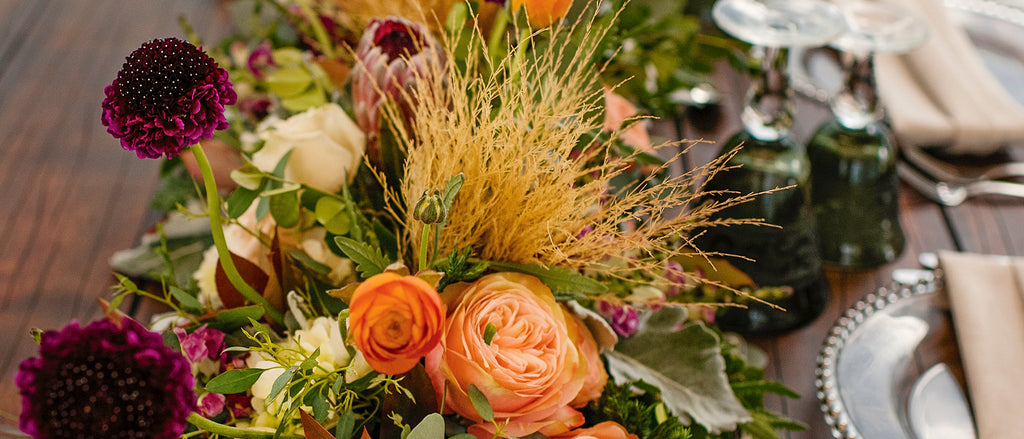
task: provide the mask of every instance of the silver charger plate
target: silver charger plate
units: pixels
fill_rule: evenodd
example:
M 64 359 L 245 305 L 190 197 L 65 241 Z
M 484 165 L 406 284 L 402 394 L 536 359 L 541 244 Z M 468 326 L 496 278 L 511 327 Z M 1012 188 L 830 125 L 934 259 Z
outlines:
M 909 399 L 915 384 L 929 368 L 940 363 L 949 364 L 959 371 L 959 355 L 956 349 L 948 303 L 941 289 L 941 280 L 930 272 L 912 270 L 919 275 L 915 281 L 894 282 L 867 295 L 846 311 L 830 329 L 817 360 L 816 377 L 817 394 L 826 422 L 830 427 L 834 438 L 850 439 L 899 438 L 915 439 L 910 424 Z

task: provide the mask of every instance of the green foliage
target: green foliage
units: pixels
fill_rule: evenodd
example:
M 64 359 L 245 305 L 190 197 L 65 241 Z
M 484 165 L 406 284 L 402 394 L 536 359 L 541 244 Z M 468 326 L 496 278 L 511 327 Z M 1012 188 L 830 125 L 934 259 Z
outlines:
M 457 249 L 452 251 L 447 258 L 435 264 L 432 268 L 445 274 L 439 283 L 437 290 L 442 291 L 448 286 L 454 283 L 461 282 L 470 282 L 479 278 L 490 265 L 485 261 L 475 262 L 470 262 L 471 247 L 468 246 L 461 251 Z
M 556 294 L 579 293 L 590 295 L 596 295 L 607 291 L 607 286 L 593 278 L 587 277 L 577 272 L 562 268 L 554 267 L 546 267 L 536 264 L 524 264 L 505 262 L 488 261 L 490 268 L 501 271 L 509 271 L 527 274 L 537 277 Z
M 245 368 L 247 369 L 235 369 L 227 371 L 215 377 L 208 382 L 205 387 L 207 391 L 223 394 L 233 394 L 245 392 L 256 382 L 265 370 L 263 369 Z
M 390 263 L 384 256 L 379 249 L 362 242 L 357 241 L 349 238 L 338 236 L 334 240 L 343 253 L 356 264 L 356 269 L 364 280 L 376 274 L 382 273 Z
M 641 381 L 619 384 L 609 381 L 598 401 L 587 406 L 583 411 L 589 426 L 604 421 L 614 421 L 625 427 L 627 431 L 636 434 L 643 439 L 691 439 L 690 429 L 680 422 L 679 418 L 668 413 L 656 387 Z
M 701 103 L 687 101 L 686 92 L 699 85 L 708 83 L 716 62 L 724 60 L 741 65 L 742 54 L 746 52 L 746 43 L 730 38 L 722 33 L 703 17 L 707 14 L 712 2 L 693 0 L 614 0 L 610 10 L 615 11 L 623 8 L 617 22 L 603 44 L 604 49 L 596 52 L 606 57 L 599 61 L 609 63 L 602 73 L 605 84 L 622 84 L 616 91 L 659 117 L 669 118 L 677 116 L 681 105 Z M 611 19 L 611 14 L 605 14 L 600 21 L 607 24 Z

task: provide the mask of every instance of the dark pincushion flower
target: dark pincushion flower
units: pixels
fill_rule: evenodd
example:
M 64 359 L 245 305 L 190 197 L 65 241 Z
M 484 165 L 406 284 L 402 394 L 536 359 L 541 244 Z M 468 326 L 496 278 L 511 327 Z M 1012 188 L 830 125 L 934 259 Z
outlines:
M 48 331 L 43 334 L 39 357 L 30 358 L 21 363 L 16 381 L 19 388 L 23 407 L 18 427 L 34 438 L 143 438 L 167 439 L 176 438 L 184 431 L 187 416 L 197 408 L 189 362 L 179 353 L 168 348 L 160 335 L 147 330 L 135 321 L 124 319 L 120 328 L 108 320 L 94 322 L 83 328 L 73 322 L 60 331 Z
M 123 148 L 133 151 L 141 158 L 173 157 L 181 153 L 183 149 L 213 136 L 214 131 L 227 128 L 228 123 L 224 115 L 224 106 L 235 104 L 236 96 L 225 70 L 199 48 L 187 42 L 174 38 L 154 40 L 144 44 L 128 56 L 116 78 L 104 91 L 102 122 L 109 133 L 120 140 Z

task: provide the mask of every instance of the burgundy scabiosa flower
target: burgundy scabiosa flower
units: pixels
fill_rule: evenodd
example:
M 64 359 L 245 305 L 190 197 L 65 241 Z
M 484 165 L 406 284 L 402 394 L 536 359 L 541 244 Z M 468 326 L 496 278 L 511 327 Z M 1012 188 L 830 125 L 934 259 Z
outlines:
M 23 401 L 19 427 L 34 438 L 144 438 L 167 439 L 178 438 L 185 428 L 187 416 L 195 410 L 194 380 L 187 360 L 179 353 L 168 348 L 160 335 L 149 331 L 133 320 L 123 319 L 120 327 L 108 320 L 96 321 L 83 328 L 75 321 L 59 331 L 46 331 L 42 336 L 39 355 L 21 362 L 16 380 Z
M 128 56 L 116 78 L 104 91 L 102 122 L 110 134 L 119 139 L 123 148 L 136 152 L 139 158 L 175 157 L 184 149 L 204 139 L 212 138 L 214 131 L 227 128 L 228 123 L 224 115 L 224 106 L 235 104 L 236 96 L 225 70 L 198 47 L 174 37 L 154 40 L 144 44 Z

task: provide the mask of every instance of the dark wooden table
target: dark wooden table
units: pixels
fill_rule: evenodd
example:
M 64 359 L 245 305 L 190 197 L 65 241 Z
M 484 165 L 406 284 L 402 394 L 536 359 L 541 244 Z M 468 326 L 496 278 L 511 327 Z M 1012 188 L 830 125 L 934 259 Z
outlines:
M 141 233 L 155 221 L 147 205 L 158 178 L 159 160 L 138 160 L 133 153 L 123 151 L 99 122 L 103 87 L 112 81 L 125 56 L 143 42 L 157 37 L 184 36 L 176 22 L 182 14 L 210 43 L 228 34 L 228 15 L 223 0 L 0 0 L 0 150 L 0 396 L 0 437 L 10 436 L 21 406 L 13 380 L 20 362 L 35 353 L 36 347 L 29 335 L 29 328 L 58 329 L 74 318 L 87 323 L 101 315 L 95 298 L 106 296 L 114 282 L 107 261 L 114 251 L 133 246 Z M 809 431 L 789 434 L 789 439 L 830 437 L 815 394 L 814 375 L 815 359 L 827 331 L 842 312 L 859 299 L 889 281 L 893 268 L 918 268 L 918 254 L 943 249 L 1024 256 L 1024 200 L 977 199 L 955 208 L 940 208 L 904 186 L 900 199 L 903 226 L 908 240 L 907 249 L 895 263 L 866 271 L 828 271 L 832 297 L 824 314 L 807 327 L 779 337 L 753 340 L 769 354 L 768 376 L 798 391 L 803 396 L 797 400 L 769 398 L 769 407 L 809 424 Z M 744 78 L 725 74 L 717 85 L 726 93 L 721 120 L 711 131 L 701 131 L 688 122 L 681 131 L 687 138 L 719 141 L 739 127 L 736 115 L 745 89 Z M 802 141 L 828 114 L 824 107 L 801 100 L 795 132 Z M 718 145 L 702 145 L 693 154 L 706 157 L 718 149 Z

